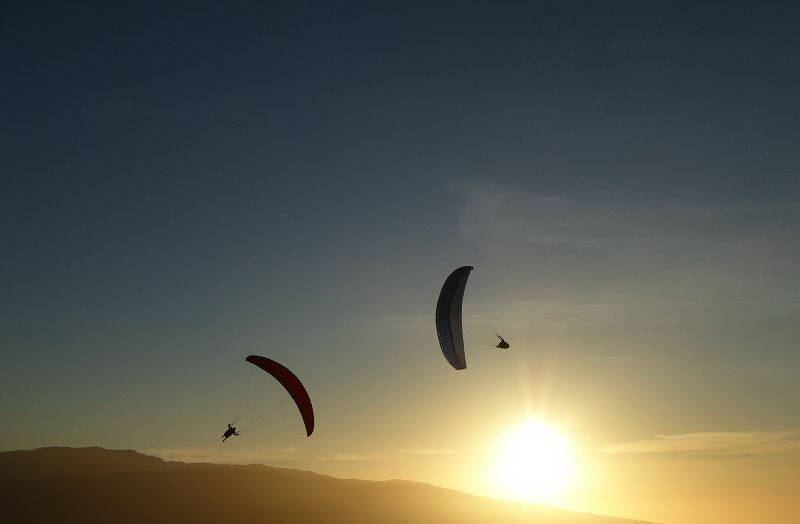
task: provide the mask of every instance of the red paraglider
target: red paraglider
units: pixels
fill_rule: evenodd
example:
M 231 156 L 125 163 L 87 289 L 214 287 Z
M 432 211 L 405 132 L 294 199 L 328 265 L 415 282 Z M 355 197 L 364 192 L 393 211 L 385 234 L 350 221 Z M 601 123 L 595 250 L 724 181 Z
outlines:
M 314 418 L 313 407 L 309 395 L 301 381 L 286 367 L 268 358 L 256 355 L 249 355 L 246 360 L 270 374 L 285 388 L 295 403 L 302 417 L 308 437 L 311 435 L 314 429 Z

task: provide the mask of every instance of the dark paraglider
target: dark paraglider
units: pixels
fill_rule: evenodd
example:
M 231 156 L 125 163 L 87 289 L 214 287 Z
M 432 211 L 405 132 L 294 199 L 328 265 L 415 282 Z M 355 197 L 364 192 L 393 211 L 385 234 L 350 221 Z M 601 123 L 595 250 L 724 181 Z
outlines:
M 465 288 L 469 276 L 474 267 L 470 266 L 463 266 L 456 269 L 447 277 L 438 297 L 435 320 L 438 339 L 441 350 L 447 361 L 457 370 L 461 370 L 467 367 L 466 363 L 462 321 L 462 306 Z M 504 338 L 495 333 L 499 340 L 498 344 L 488 346 L 500 349 L 509 349 L 510 345 Z
M 466 368 L 462 323 L 462 304 L 465 286 L 473 266 L 462 266 L 453 271 L 447 278 L 442 288 L 437 302 L 436 313 L 436 327 L 439 343 L 443 354 L 447 361 L 458 371 Z

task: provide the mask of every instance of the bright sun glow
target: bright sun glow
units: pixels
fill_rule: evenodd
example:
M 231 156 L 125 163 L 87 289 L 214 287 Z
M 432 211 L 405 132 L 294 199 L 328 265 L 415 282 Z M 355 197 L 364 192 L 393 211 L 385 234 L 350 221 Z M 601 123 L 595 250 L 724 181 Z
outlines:
M 504 498 L 549 504 L 559 503 L 574 479 L 575 470 L 569 442 L 555 430 L 537 421 L 529 421 L 503 439 L 500 444 L 499 455 L 493 475 L 493 482 Z

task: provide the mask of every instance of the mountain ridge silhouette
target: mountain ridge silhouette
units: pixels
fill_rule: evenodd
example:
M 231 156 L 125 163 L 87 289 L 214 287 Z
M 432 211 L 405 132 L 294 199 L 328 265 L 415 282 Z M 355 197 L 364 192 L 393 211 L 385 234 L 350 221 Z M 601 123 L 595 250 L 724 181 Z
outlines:
M 50 447 L 31 450 L 0 452 L 0 521 L 10 523 L 138 524 L 215 523 L 232 520 L 238 524 L 308 524 L 312 523 L 347 524 L 413 523 L 418 524 L 486 524 L 498 522 L 546 524 L 654 524 L 641 521 L 580 513 L 542 506 L 491 499 L 409 480 L 374 481 L 337 478 L 308 471 L 257 464 L 236 465 L 172 462 L 130 450 L 109 450 L 98 447 L 81 448 Z

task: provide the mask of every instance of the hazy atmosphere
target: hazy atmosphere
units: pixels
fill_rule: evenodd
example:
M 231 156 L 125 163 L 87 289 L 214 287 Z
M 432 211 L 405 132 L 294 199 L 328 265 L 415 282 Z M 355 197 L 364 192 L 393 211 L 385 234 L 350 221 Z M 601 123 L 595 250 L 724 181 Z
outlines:
M 0 452 L 57 446 L 129 449 L 181 462 L 256 463 L 366 480 L 408 479 L 478 495 L 668 524 L 751 524 L 800 522 L 800 174 L 800 31 L 800 7 L 787 3 L 627 2 L 530 2 L 308 2 L 217 4 L 29 3 L 8 7 L 0 19 L 1 112 L 0 300 Z M 219 436 L 247 402 L 262 402 L 258 370 L 243 359 L 260 354 L 289 367 L 303 381 L 314 404 L 316 428 L 309 438 L 287 394 L 265 385 L 266 416 L 223 443 Z M 448 273 L 463 265 L 474 266 L 462 303 L 467 368 L 456 372 L 442 356 L 433 319 L 438 297 Z M 564 460 L 544 467 L 556 448 Z M 512 348 L 498 351 L 496 333 Z

